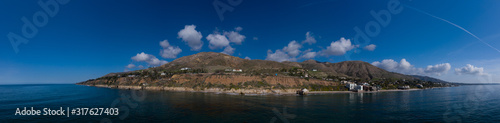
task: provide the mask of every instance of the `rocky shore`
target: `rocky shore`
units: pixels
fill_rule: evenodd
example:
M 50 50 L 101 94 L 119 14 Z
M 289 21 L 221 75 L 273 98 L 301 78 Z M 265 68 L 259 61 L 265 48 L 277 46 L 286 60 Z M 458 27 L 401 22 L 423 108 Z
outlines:
M 197 89 L 185 87 L 160 87 L 148 86 L 150 87 L 144 86 L 132 86 L 122 85 L 118 86 L 114 85 L 110 86 L 111 85 L 85 85 L 87 86 L 91 86 L 107 88 L 125 89 L 130 90 L 149 90 L 166 91 L 187 92 L 206 92 L 217 93 L 238 94 L 261 94 L 265 95 L 268 94 L 289 95 L 295 95 L 298 89 L 229 89 L 213 88 Z M 324 94 L 345 93 L 369 93 L 388 92 L 407 91 L 411 91 L 426 90 L 424 89 L 407 89 L 403 90 L 399 89 L 390 89 L 390 90 L 368 91 L 352 92 L 354 91 L 312 91 L 307 93 L 310 94 Z M 432 88 L 427 88 L 430 89 L 434 89 Z
M 233 89 L 235 88 L 231 89 L 211 88 L 197 89 L 185 87 L 166 87 L 146 86 L 136 86 L 118 85 L 120 86 L 112 85 L 85 85 L 87 86 L 91 86 L 109 88 L 123 89 L 134 90 L 149 90 L 168 91 L 189 92 L 211 92 L 218 93 L 239 94 L 295 94 L 297 90 L 298 89 Z

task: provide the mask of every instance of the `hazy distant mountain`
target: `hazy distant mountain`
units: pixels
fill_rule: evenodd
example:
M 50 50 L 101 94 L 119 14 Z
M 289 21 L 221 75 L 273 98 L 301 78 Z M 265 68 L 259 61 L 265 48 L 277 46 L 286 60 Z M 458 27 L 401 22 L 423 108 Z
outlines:
M 436 82 L 443 83 L 449 83 L 449 82 L 441 80 L 436 78 L 426 76 L 414 75 L 410 75 L 421 80 L 426 81 Z

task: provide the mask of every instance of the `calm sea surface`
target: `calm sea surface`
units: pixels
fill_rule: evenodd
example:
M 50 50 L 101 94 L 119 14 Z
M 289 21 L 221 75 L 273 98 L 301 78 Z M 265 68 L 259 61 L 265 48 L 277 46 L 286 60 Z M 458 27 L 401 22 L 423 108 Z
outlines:
M 321 94 L 303 96 L 255 95 L 246 96 L 210 93 L 123 90 L 75 85 L 67 85 L 0 85 L 0 122 L 236 122 L 347 122 L 484 122 L 500 122 L 500 85 L 475 85 L 445 88 L 410 91 L 367 93 L 355 93 Z M 44 108 L 59 109 L 60 107 L 67 108 L 107 108 L 116 107 L 121 109 L 118 116 L 41 116 L 24 116 L 14 115 L 17 108 L 25 107 L 40 110 Z

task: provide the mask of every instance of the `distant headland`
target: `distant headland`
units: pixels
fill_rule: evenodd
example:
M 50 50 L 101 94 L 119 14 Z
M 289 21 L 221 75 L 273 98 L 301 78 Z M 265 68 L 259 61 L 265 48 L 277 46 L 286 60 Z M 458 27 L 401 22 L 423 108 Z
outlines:
M 356 92 L 401 89 L 415 89 L 456 86 L 456 84 L 429 77 L 423 76 L 406 75 L 387 71 L 362 61 L 345 61 L 337 63 L 321 62 L 313 60 L 308 60 L 301 62 L 279 62 L 264 60 L 249 60 L 220 53 L 210 52 L 203 52 L 196 54 L 179 58 L 162 66 L 127 72 L 111 73 L 95 79 L 91 79 L 76 84 L 84 85 L 125 89 L 140 89 L 201 92 L 218 92 L 248 94 L 288 94 L 295 93 L 299 89 L 307 89 L 312 92 L 347 91 L 354 91 Z

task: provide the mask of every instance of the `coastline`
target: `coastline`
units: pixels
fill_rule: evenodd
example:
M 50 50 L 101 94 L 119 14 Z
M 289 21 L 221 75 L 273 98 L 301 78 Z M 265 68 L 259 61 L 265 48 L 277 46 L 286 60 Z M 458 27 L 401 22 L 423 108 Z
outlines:
M 296 93 L 297 89 L 233 89 L 209 88 L 201 89 L 197 89 L 185 87 L 156 87 L 148 86 L 144 87 L 140 86 L 134 86 L 122 85 L 118 86 L 114 85 L 113 86 L 105 85 L 86 85 L 84 86 L 89 86 L 107 88 L 123 89 L 134 90 L 148 90 L 163 91 L 186 92 L 196 92 L 215 93 L 236 94 L 247 95 L 245 94 L 252 95 L 296 95 Z M 309 94 L 324 94 L 347 93 L 370 93 L 387 92 L 410 91 L 414 91 L 430 89 L 435 89 L 433 88 L 425 88 L 423 89 L 403 89 L 405 90 L 397 89 L 382 90 L 376 91 L 362 91 L 358 92 L 350 91 L 311 91 L 307 93 Z M 437 88 L 443 88 L 441 87 L 434 87 Z

